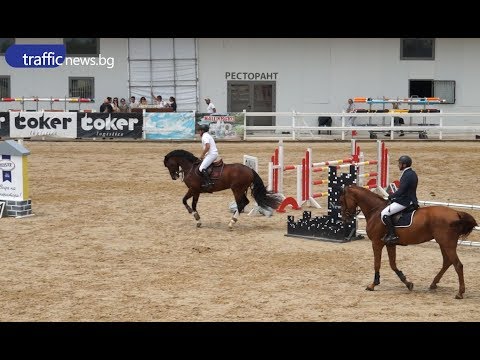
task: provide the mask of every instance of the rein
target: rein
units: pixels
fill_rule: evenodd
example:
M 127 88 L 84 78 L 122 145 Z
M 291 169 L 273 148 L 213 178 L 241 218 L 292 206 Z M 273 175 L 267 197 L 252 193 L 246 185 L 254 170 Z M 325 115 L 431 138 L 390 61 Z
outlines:
M 347 209 L 345 209 L 345 216 L 349 218 L 353 218 L 354 216 L 358 216 L 361 211 L 362 211 L 360 207 L 357 202 L 357 204 L 354 212 L 352 213 Z M 370 209 L 365 213 L 364 214 L 365 218 L 366 218 L 373 213 L 378 210 L 382 207 L 383 209 L 383 205 L 381 206 L 377 206 Z
M 358 206 L 358 204 L 355 211 L 352 215 L 348 209 L 345 209 L 345 214 L 347 218 L 353 218 L 354 216 L 358 216 L 358 215 L 361 211 L 360 207 L 359 209 Z M 358 208 L 358 210 L 356 209 Z
M 189 174 L 193 172 L 191 171 L 194 171 L 195 166 L 193 166 L 199 163 L 198 161 L 193 163 L 192 164 L 192 165 L 188 171 L 187 175 L 185 175 L 185 172 L 182 167 L 180 171 L 179 169 L 179 173 L 181 172 L 182 177 L 181 180 L 183 183 L 184 181 L 185 176 L 191 175 Z
M 370 214 L 375 211 L 379 209 L 381 207 L 375 207 L 371 209 L 365 214 L 364 213 L 365 218 Z M 357 216 L 358 214 L 360 212 L 357 212 Z

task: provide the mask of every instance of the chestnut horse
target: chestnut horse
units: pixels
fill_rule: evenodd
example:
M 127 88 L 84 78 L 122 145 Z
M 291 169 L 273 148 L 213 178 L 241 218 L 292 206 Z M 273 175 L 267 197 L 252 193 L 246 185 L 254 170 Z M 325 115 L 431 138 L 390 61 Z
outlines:
M 201 160 L 186 150 L 174 150 L 165 155 L 164 164 L 168 169 L 173 180 L 179 179 L 181 173 L 184 183 L 189 188 L 182 201 L 189 213 L 192 214 L 197 222 L 197 227 L 201 226 L 200 217 L 196 208 L 200 193 L 210 192 L 208 193 L 231 189 L 234 195 L 237 206 L 237 209 L 233 215 L 228 225 L 231 230 L 233 228 L 233 224 L 237 222 L 239 214 L 242 213 L 245 207 L 250 202 L 246 196 L 247 190 L 251 187 L 251 193 L 259 207 L 268 211 L 273 209 L 277 209 L 282 201 L 282 195 L 268 191 L 258 173 L 249 167 L 240 163 L 224 164 L 222 169 L 217 179 L 211 175 L 211 179 L 215 184 L 207 189 L 202 188 L 203 178 L 198 170 Z M 187 200 L 193 196 L 191 208 L 188 204 Z
M 444 206 L 429 206 L 417 209 L 414 215 L 412 223 L 409 227 L 397 227 L 396 232 L 399 238 L 399 245 L 407 245 L 418 244 L 435 239 L 439 245 L 443 258 L 442 268 L 432 281 L 430 289 L 436 289 L 439 281 L 452 263 L 458 275 L 459 289 L 455 299 L 462 299 L 465 289 L 463 266 L 456 251 L 459 238 L 464 238 L 468 236 L 477 224 L 476 220 L 468 213 L 454 210 Z M 358 206 L 366 218 L 366 232 L 372 243 L 374 255 L 374 281 L 365 289 L 373 291 L 375 286 L 380 284 L 380 270 L 382 251 L 385 244 L 383 238 L 387 231 L 386 227 L 381 221 L 380 213 L 387 205 L 387 200 L 365 188 L 354 185 L 345 187 L 340 197 L 340 201 L 343 221 L 348 220 L 358 213 L 356 209 Z M 413 290 L 413 283 L 407 280 L 406 276 L 396 266 L 396 246 L 388 245 L 387 250 L 390 265 L 393 270 L 409 290 Z

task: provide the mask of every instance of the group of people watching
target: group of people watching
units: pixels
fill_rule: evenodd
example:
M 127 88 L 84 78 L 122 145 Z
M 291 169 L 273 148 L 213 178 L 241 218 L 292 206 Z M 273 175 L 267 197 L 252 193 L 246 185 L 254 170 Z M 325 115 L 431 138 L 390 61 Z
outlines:
M 137 103 L 135 96 L 131 96 L 128 103 L 125 98 L 121 98 L 119 102 L 118 96 L 113 98 L 107 97 L 104 101 L 99 110 L 101 112 L 106 112 L 110 113 L 115 112 L 131 112 L 133 108 L 143 108 L 152 107 L 152 104 L 148 104 L 146 97 L 143 95 Z M 157 108 L 171 108 L 174 113 L 177 109 L 177 105 L 175 97 L 171 96 L 168 101 L 164 101 L 161 95 L 154 96 L 152 91 L 153 102 L 153 106 Z

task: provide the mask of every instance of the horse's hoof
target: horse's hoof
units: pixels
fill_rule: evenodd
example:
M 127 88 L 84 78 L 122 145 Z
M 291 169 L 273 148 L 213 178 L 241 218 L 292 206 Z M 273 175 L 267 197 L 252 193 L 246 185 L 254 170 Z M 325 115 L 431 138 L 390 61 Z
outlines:
M 406 287 L 407 287 L 409 291 L 412 291 L 414 286 L 414 284 L 410 282 L 408 282 L 406 283 Z
M 437 285 L 435 284 L 431 284 L 429 288 L 431 289 L 429 290 L 433 290 L 437 289 Z
M 365 290 L 372 291 L 374 291 L 374 286 L 372 285 L 368 285 Z
M 199 222 L 196 224 L 197 228 L 200 228 L 202 224 L 200 223 L 202 222 Z
M 457 294 L 455 297 L 455 299 L 463 299 L 463 295 L 461 294 Z
M 198 213 L 196 211 L 194 214 L 195 221 L 196 219 L 197 221 L 200 220 L 200 217 Z

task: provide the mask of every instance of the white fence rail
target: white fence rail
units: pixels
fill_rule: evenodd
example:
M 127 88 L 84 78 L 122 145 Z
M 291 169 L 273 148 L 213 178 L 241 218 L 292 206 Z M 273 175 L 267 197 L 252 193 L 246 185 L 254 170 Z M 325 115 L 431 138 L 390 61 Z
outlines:
M 278 112 L 244 112 L 244 139 L 258 139 L 260 134 L 272 140 L 279 138 L 297 140 L 317 137 L 320 131 L 330 131 L 341 135 L 341 139 L 345 140 L 347 134 L 352 131 L 373 133 L 382 132 L 390 132 L 390 138 L 395 139 L 395 132 L 402 130 L 406 132 L 435 133 L 439 140 L 443 139 L 445 133 L 455 133 L 461 138 L 470 139 L 475 138 L 475 134 L 480 134 L 480 113 L 407 113 L 403 112 L 397 113 L 322 113 Z M 261 126 L 247 125 L 249 117 L 271 117 L 273 125 Z M 333 122 L 340 125 L 330 127 L 318 126 L 318 116 L 333 118 Z M 404 117 L 405 124 L 401 126 L 394 126 L 394 117 Z M 355 117 L 355 123 L 363 122 L 364 124 L 349 127 L 346 120 L 350 117 Z

